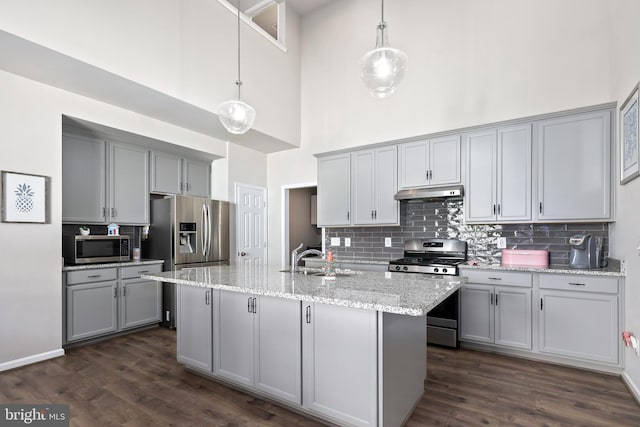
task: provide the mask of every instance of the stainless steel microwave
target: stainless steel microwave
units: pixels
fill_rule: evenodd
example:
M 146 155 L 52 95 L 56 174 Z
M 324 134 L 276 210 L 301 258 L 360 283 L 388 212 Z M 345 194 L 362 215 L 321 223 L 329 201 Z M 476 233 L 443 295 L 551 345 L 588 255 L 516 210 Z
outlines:
M 130 237 L 125 235 L 111 236 L 113 235 L 89 235 L 87 236 L 78 235 L 74 236 L 64 236 L 63 241 L 63 253 L 65 264 L 86 264 L 130 261 Z

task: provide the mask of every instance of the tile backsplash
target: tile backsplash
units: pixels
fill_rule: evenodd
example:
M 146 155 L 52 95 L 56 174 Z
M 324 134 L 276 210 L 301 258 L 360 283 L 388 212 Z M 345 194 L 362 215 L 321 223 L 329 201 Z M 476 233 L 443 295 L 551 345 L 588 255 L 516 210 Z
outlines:
M 72 235 L 70 236 L 79 235 L 79 227 L 84 226 L 89 227 L 92 235 L 107 235 L 107 225 L 67 224 L 63 224 L 62 231 L 63 236 Z M 130 237 L 130 253 L 132 253 L 132 249 L 136 247 L 141 247 L 142 229 L 144 227 L 138 226 L 124 226 L 120 226 L 120 235 L 126 235 Z
M 457 238 L 468 242 L 468 257 L 485 263 L 500 264 L 501 250 L 497 248 L 497 237 L 505 237 L 509 249 L 545 249 L 549 251 L 551 265 L 568 265 L 570 252 L 569 239 L 574 234 L 586 233 L 601 237 L 603 241 L 603 258 L 608 257 L 609 232 L 607 223 L 586 223 L 512 224 L 471 225 L 464 222 L 464 207 L 462 201 L 441 201 L 415 202 L 401 203 L 401 226 L 326 228 L 326 248 L 330 248 L 331 237 L 339 237 L 342 244 L 338 247 L 331 247 L 338 259 L 380 260 L 385 261 L 403 257 L 403 241 L 413 238 Z M 392 247 L 384 247 L 384 237 L 391 237 Z M 344 237 L 351 238 L 351 247 L 344 247 Z

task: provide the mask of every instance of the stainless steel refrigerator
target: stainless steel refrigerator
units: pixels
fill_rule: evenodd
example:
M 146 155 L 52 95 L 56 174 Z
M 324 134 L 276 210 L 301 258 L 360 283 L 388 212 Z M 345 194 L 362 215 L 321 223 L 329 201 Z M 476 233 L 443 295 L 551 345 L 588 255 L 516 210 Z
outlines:
M 229 202 L 189 196 L 172 196 L 164 199 L 151 200 L 151 221 L 148 238 L 142 246 L 146 257 L 164 260 L 164 270 L 168 271 L 194 267 L 229 264 Z M 174 284 L 163 283 L 163 316 L 162 327 L 176 328 L 176 289 Z

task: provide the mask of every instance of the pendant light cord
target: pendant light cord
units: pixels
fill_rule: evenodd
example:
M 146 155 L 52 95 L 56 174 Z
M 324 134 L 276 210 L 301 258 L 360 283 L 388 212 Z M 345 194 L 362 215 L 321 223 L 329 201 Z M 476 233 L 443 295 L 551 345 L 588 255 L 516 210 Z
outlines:
M 240 56 L 241 58 L 240 49 L 240 0 L 238 0 L 237 11 L 237 40 L 238 72 L 238 78 L 236 82 L 238 89 L 238 99 L 241 100 L 241 87 L 242 83 L 241 79 Z
M 384 0 L 381 0 L 381 22 L 385 23 L 384 22 Z

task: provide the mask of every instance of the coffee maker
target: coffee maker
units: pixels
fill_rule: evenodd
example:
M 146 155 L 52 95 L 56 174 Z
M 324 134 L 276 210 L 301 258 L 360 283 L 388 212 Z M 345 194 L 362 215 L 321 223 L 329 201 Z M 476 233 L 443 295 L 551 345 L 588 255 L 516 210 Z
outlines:
M 570 237 L 569 242 L 571 249 L 569 262 L 570 268 L 583 269 L 591 269 L 600 268 L 601 239 L 600 239 L 589 234 L 578 234 Z

